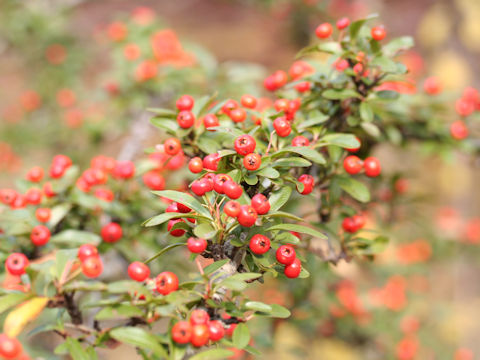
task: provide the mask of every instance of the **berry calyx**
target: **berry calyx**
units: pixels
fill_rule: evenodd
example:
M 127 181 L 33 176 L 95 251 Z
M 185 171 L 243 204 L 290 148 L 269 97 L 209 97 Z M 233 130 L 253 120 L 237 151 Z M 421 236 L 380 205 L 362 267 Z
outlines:
M 284 271 L 285 276 L 289 278 L 297 278 L 300 274 L 302 269 L 300 260 L 297 258 L 295 258 L 293 262 L 289 265 L 285 266 Z
M 186 344 L 190 342 L 191 341 L 192 333 L 192 327 L 190 323 L 186 321 L 178 321 L 172 328 L 171 332 L 173 341 L 179 344 Z
M 207 246 L 207 242 L 206 240 L 202 238 L 198 238 L 190 237 L 187 241 L 187 247 L 190 252 L 198 254 L 202 253 L 206 250 Z
M 358 174 L 361 171 L 364 164 L 362 160 L 356 156 L 355 155 L 352 155 L 348 156 L 344 159 L 343 166 L 346 172 L 352 175 Z
M 267 197 L 266 197 L 262 194 L 257 194 L 252 197 L 251 201 L 251 205 L 259 215 L 263 215 L 267 213 L 270 209 L 270 204 Z
M 46 226 L 42 225 L 36 225 L 32 230 L 31 235 L 30 233 L 30 238 L 33 244 L 37 246 L 42 246 L 48 243 L 49 240 L 51 235 L 50 231 Z
M 244 156 L 254 152 L 254 151 L 256 147 L 256 142 L 254 138 L 252 136 L 248 135 L 241 135 L 235 139 L 234 144 L 235 151 L 240 155 Z
M 155 282 L 156 288 L 159 293 L 163 295 L 167 295 L 172 292 L 177 290 L 179 282 L 177 277 L 174 273 L 170 272 L 162 272 L 155 278 Z
M 332 25 L 328 23 L 322 23 L 316 28 L 315 33 L 317 37 L 321 39 L 325 39 L 331 36 L 333 29 Z
M 99 276 L 100 276 L 103 271 L 103 263 L 100 257 L 98 256 L 93 256 L 86 258 L 82 263 L 82 271 L 84 275 L 90 278 L 95 278 Z
M 293 247 L 289 245 L 282 245 L 277 249 L 276 254 L 276 258 L 279 263 L 285 265 L 289 265 L 293 263 L 296 257 L 296 253 Z
M 225 182 L 230 181 L 228 180 L 232 181 L 232 179 L 229 175 L 225 174 L 217 174 L 214 179 L 213 182 L 213 189 L 219 194 L 225 194 L 224 187 Z
M 25 269 L 29 266 L 29 261 L 27 257 L 22 253 L 11 253 L 7 258 L 5 262 L 5 266 L 7 271 L 12 275 L 16 275 L 17 276 L 21 275 L 25 273 Z
M 200 173 L 203 169 L 203 162 L 201 158 L 199 157 L 193 157 L 189 162 L 188 167 L 191 172 L 197 174 L 195 173 Z
M 84 262 L 87 258 L 92 257 L 97 257 L 98 255 L 98 250 L 94 245 L 90 244 L 84 244 L 79 247 L 77 254 L 77 256 L 81 262 Z
M 264 235 L 260 234 L 255 234 L 250 240 L 249 246 L 251 251 L 255 254 L 260 255 L 265 254 L 270 248 L 271 243 L 269 238 Z
M 254 171 L 258 169 L 260 167 L 261 163 L 261 157 L 259 154 L 253 153 L 249 153 L 251 154 L 248 154 L 244 157 L 243 162 L 245 168 L 250 171 Z
M 254 225 L 256 221 L 258 216 L 257 213 L 253 207 L 248 205 L 242 205 L 240 208 L 239 215 L 238 213 L 237 219 L 240 224 L 241 225 L 245 227 L 250 227 Z
M 181 143 L 179 139 L 175 138 L 168 138 L 164 143 L 164 150 L 166 154 L 171 155 L 175 155 L 179 153 L 181 149 Z
M 123 232 L 122 228 L 118 223 L 112 222 L 102 227 L 101 232 L 101 236 L 103 240 L 104 241 L 108 243 L 114 243 L 120 240 L 123 234 Z
M 137 261 L 131 263 L 128 268 L 128 274 L 131 279 L 135 281 L 142 282 L 146 280 L 150 275 L 150 271 L 149 267 L 145 264 L 141 262 Z
M 365 175 L 369 177 L 377 177 L 381 172 L 381 167 L 380 163 L 378 159 L 374 157 L 369 157 L 364 160 L 363 164 L 365 171 Z

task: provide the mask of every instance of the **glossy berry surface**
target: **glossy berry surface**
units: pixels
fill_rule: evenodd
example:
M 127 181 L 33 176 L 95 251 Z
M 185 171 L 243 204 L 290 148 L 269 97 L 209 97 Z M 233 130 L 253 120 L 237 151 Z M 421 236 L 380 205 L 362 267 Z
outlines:
M 243 187 L 232 180 L 228 180 L 224 182 L 223 187 L 224 194 L 231 199 L 237 199 L 242 195 L 243 191 Z
M 4 334 L 0 334 L 0 356 L 4 359 L 14 359 L 21 354 L 23 350 L 22 347 L 21 343 L 16 339 L 15 338 L 11 338 Z
M 46 226 L 42 225 L 38 225 L 33 228 L 31 234 L 30 233 L 30 238 L 33 244 L 37 246 L 42 246 L 48 243 L 49 240 L 51 235 L 50 231 Z
M 208 322 L 207 327 L 208 325 L 209 335 L 209 339 L 212 341 L 218 341 L 222 339 L 225 335 L 225 329 L 222 322 L 218 320 L 213 320 Z
M 100 276 L 103 271 L 103 263 L 100 257 L 96 256 L 92 256 L 85 259 L 82 263 L 82 271 L 84 275 L 90 278 L 95 278 L 99 276 Z
M 105 225 L 101 230 L 101 236 L 103 240 L 104 241 L 108 243 L 114 243 L 120 240 L 123 234 L 123 232 L 122 228 L 118 223 L 112 222 L 110 223 Z
M 37 208 L 35 212 L 36 219 L 40 222 L 45 223 L 49 221 L 51 216 L 51 209 L 49 208 Z
M 260 234 L 255 234 L 250 240 L 249 246 L 251 251 L 255 254 L 260 255 L 266 253 L 270 248 L 271 243 L 269 238 L 264 235 Z
M 145 264 L 141 262 L 135 261 L 128 266 L 128 274 L 131 279 L 136 281 L 141 282 L 145 281 L 150 275 L 150 271 L 149 267 Z
M 162 272 L 155 278 L 155 282 L 156 288 L 159 293 L 163 295 L 167 295 L 172 292 L 177 290 L 179 282 L 177 277 L 174 273 L 170 272 Z
M 81 262 L 85 261 L 87 258 L 92 257 L 96 257 L 99 255 L 98 250 L 94 245 L 90 244 L 82 244 L 79 248 L 77 254 L 77 256 Z
M 294 258 L 296 259 L 289 265 L 285 266 L 284 271 L 285 276 L 286 276 L 289 278 L 297 278 L 300 274 L 302 269 L 300 260 L 298 258 Z
M 233 200 L 229 200 L 224 206 L 224 209 L 223 209 L 226 215 L 232 217 L 236 218 L 240 212 L 240 204 L 237 202 Z
M 240 224 L 241 225 L 245 227 L 250 227 L 254 225 L 257 219 L 258 215 L 254 208 L 251 206 L 245 205 L 240 206 L 240 211 L 237 217 L 237 219 Z
M 187 241 L 187 247 L 190 252 L 194 253 L 199 254 L 205 251 L 207 247 L 207 242 L 206 240 L 202 238 L 198 238 L 190 237 Z
M 328 23 L 322 23 L 316 28 L 315 33 L 317 37 L 321 39 L 325 39 L 331 36 L 333 29 L 332 25 Z
M 279 117 L 274 120 L 273 125 L 274 128 L 278 136 L 282 137 L 286 137 L 290 134 L 292 129 L 291 128 L 290 122 L 284 117 Z
M 379 41 L 383 40 L 386 36 L 386 32 L 383 26 L 376 26 L 371 29 L 371 35 L 374 40 Z
M 177 116 L 177 122 L 180 127 L 184 129 L 187 129 L 193 126 L 195 119 L 195 117 L 191 111 L 190 111 L 185 110 L 180 112 Z
M 200 173 L 203 169 L 203 162 L 201 158 L 199 157 L 194 157 L 189 161 L 188 166 L 189 170 L 193 173 Z
M 190 323 L 186 321 L 178 321 L 172 328 L 171 332 L 173 341 L 179 344 L 186 344 L 190 342 L 191 341 L 192 333 L 192 327 Z
M 289 265 L 293 263 L 296 257 L 296 253 L 293 247 L 289 245 L 282 245 L 277 249 L 276 254 L 276 258 L 279 263 L 285 265 Z
M 306 174 L 302 174 L 298 179 L 298 181 L 304 185 L 304 187 L 302 191 L 300 192 L 302 195 L 306 195 L 310 194 L 313 190 L 314 184 L 314 180 L 313 176 Z
M 234 144 L 235 151 L 240 155 L 244 156 L 248 154 L 253 153 L 256 147 L 256 142 L 254 138 L 251 136 L 246 134 L 240 136 L 235 139 Z
M 191 344 L 196 347 L 200 347 L 205 345 L 208 343 L 210 335 L 209 332 L 208 326 L 205 324 L 200 324 L 198 325 L 193 325 L 192 327 L 192 331 Z
M 194 105 L 194 100 L 192 96 L 188 95 L 182 95 L 176 102 L 176 106 L 179 111 L 191 111 Z
M 181 149 L 181 143 L 179 139 L 175 138 L 168 138 L 164 143 L 164 150 L 166 154 L 171 155 L 175 155 L 179 153 Z
M 170 219 L 167 226 L 167 231 L 169 231 L 170 235 L 174 236 L 175 237 L 180 237 L 184 235 L 186 231 L 184 229 L 180 228 L 171 229 L 178 223 L 182 223 L 186 222 L 182 219 Z
M 361 159 L 354 155 L 349 155 L 351 156 L 348 156 L 344 159 L 343 166 L 345 170 L 348 174 L 354 175 L 359 173 L 362 170 L 363 166 L 363 162 Z
M 190 322 L 192 325 L 207 324 L 210 319 L 210 317 L 206 311 L 202 309 L 197 309 L 193 310 L 190 316 Z
M 29 261 L 27 257 L 22 253 L 11 253 L 7 258 L 5 262 L 5 266 L 7 271 L 12 275 L 18 276 L 24 274 L 25 270 L 28 266 L 29 265 Z
M 263 215 L 268 213 L 270 209 L 270 204 L 268 198 L 266 197 L 262 194 L 257 194 L 252 197 L 251 201 L 251 205 L 259 215 Z
M 363 165 L 365 170 L 365 174 L 369 177 L 376 177 L 380 175 L 381 171 L 381 167 L 380 163 L 378 159 L 374 157 L 369 157 L 364 160 Z
M 250 153 L 244 157 L 243 162 L 245 168 L 250 171 L 254 171 L 258 169 L 260 167 L 261 163 L 261 156 L 258 154 L 254 153 Z

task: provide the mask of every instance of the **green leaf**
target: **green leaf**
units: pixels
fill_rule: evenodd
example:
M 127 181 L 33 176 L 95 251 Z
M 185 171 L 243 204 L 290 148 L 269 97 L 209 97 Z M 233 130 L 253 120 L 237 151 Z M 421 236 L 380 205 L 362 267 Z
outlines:
M 361 98 L 361 96 L 359 93 L 352 89 L 328 89 L 323 92 L 321 95 L 327 99 L 334 100 L 342 100 L 350 98 Z
M 221 132 L 229 135 L 233 138 L 237 138 L 237 137 L 245 134 L 240 130 L 236 128 L 223 126 L 218 126 L 214 127 L 210 127 L 209 130 L 210 131 Z
M 404 36 L 404 37 L 395 38 L 387 44 L 383 46 L 383 52 L 386 56 L 391 57 L 395 55 L 401 50 L 406 50 L 414 46 L 414 41 L 412 37 L 408 36 Z
M 200 149 L 204 152 L 208 154 L 214 153 L 218 151 L 220 148 L 220 144 L 216 141 L 207 137 L 203 135 L 198 138 L 197 144 Z
M 363 121 L 369 122 L 373 121 L 374 115 L 373 110 L 370 104 L 364 101 L 360 105 L 360 117 L 361 117 Z
M 14 292 L 15 293 L 11 293 L 1 296 L 0 299 L 0 314 L 4 312 L 10 308 L 15 306 L 25 301 L 31 297 L 32 296 L 31 294 Z
M 223 266 L 229 262 L 229 259 L 222 259 L 224 260 L 216 261 L 209 265 L 204 268 L 204 272 L 207 276 L 208 275 L 214 272 L 219 269 Z
M 256 170 L 256 174 L 267 178 L 275 179 L 279 177 L 280 177 L 280 173 L 275 169 L 272 167 L 267 166 L 267 167 L 261 169 L 257 171 Z
M 184 243 L 174 243 L 176 244 L 172 244 L 164 248 L 156 254 L 150 258 L 145 261 L 144 263 L 147 264 L 159 257 L 170 250 L 177 247 L 182 246 L 187 244 Z
M 213 228 L 210 224 L 211 223 L 204 223 L 197 226 L 193 229 L 193 232 L 198 238 L 211 239 L 217 234 L 217 230 Z
M 188 359 L 191 360 L 209 360 L 226 359 L 235 354 L 232 351 L 224 349 L 210 349 L 205 351 L 198 353 Z
M 380 135 L 380 131 L 378 127 L 375 124 L 366 122 L 362 122 L 361 125 L 361 126 L 370 136 L 375 137 L 379 137 Z
M 318 45 L 318 50 L 321 52 L 323 52 L 331 54 L 336 54 L 340 52 L 341 52 L 342 49 L 340 44 L 338 42 L 332 41 L 328 41 L 330 42 L 323 42 Z
M 241 181 L 241 171 L 239 169 L 235 169 L 227 173 L 233 180 L 234 181 L 238 183 Z
M 269 198 L 270 207 L 270 211 L 276 211 L 280 209 L 290 198 L 292 192 L 292 188 L 288 186 L 284 186 L 279 190 L 275 192 L 271 193 L 270 197 Z
M 78 230 L 69 229 L 60 232 L 51 237 L 50 242 L 58 244 L 63 244 L 72 247 L 77 247 L 83 244 L 89 244 L 98 245 L 102 238 L 98 235 L 90 232 Z
M 277 224 L 266 229 L 266 231 L 282 230 L 291 231 L 307 234 L 317 238 L 324 239 L 328 238 L 327 237 L 326 235 L 314 229 L 302 225 L 294 224 Z
M 380 57 L 376 57 L 372 60 L 371 65 L 374 66 L 378 67 L 384 72 L 397 72 L 397 67 L 396 62 L 384 56 L 378 56 Z
M 194 106 L 192 110 L 192 112 L 195 116 L 197 119 L 206 113 L 210 105 L 216 97 L 218 95 L 214 94 L 212 95 L 207 95 L 195 100 Z
M 360 146 L 360 142 L 358 140 L 354 135 L 350 134 L 339 133 L 335 133 L 333 134 L 328 134 L 321 138 L 320 140 L 320 144 L 334 145 L 337 146 L 344 148 L 356 148 Z
M 279 217 L 280 218 L 286 218 L 301 222 L 305 220 L 293 214 L 285 212 L 279 211 L 270 211 L 266 216 L 273 218 Z
M 82 347 L 79 342 L 79 341 L 72 337 L 67 337 L 66 341 L 65 339 L 65 344 L 73 360 L 90 360 L 90 358 L 87 353 Z
M 252 174 L 249 174 L 245 176 L 244 177 L 245 182 L 249 185 L 254 185 L 258 183 L 258 177 L 256 175 Z
M 254 301 L 249 301 L 245 303 L 245 308 L 249 310 L 259 311 L 262 312 L 269 313 L 272 311 L 272 307 L 269 305 L 262 302 Z
M 176 134 L 180 127 L 179 126 L 177 122 L 177 121 L 170 119 L 162 117 L 155 117 L 150 119 L 150 123 L 156 127 L 165 131 L 172 135 Z
M 372 14 L 367 17 L 363 19 L 358 20 L 351 23 L 349 27 L 351 40 L 352 39 L 355 39 L 363 25 L 369 20 L 373 19 L 378 17 L 378 14 Z
M 247 285 L 244 281 L 228 278 L 226 278 L 226 279 L 220 282 L 217 286 L 218 287 L 224 287 L 234 291 L 242 291 L 246 289 Z
M 250 340 L 251 336 L 250 337 L 250 332 L 247 325 L 244 323 L 239 323 L 236 327 L 233 333 L 232 340 L 235 347 L 239 349 L 242 349 L 247 346 Z
M 174 111 L 170 109 L 160 108 L 147 108 L 146 110 L 157 115 L 161 117 L 165 117 L 176 118 L 177 113 Z
M 229 279 L 237 280 L 242 281 L 246 281 L 256 279 L 261 277 L 263 275 L 259 273 L 254 273 L 248 272 L 246 273 L 240 273 L 230 276 Z
M 376 93 L 377 97 L 384 100 L 393 100 L 399 98 L 399 93 L 395 91 L 389 90 L 383 90 Z
M 212 219 L 211 215 L 208 210 L 204 207 L 202 205 L 199 201 L 195 199 L 192 195 L 182 192 L 170 190 L 164 190 L 162 191 L 153 191 L 154 194 L 177 202 L 189 207 L 190 208 L 195 211 L 199 214 L 204 216 L 208 218 L 208 219 Z
M 129 344 L 133 346 L 152 351 L 156 355 L 160 357 L 168 358 L 168 355 L 162 346 L 160 346 L 157 338 L 146 331 L 140 328 L 136 327 L 121 327 L 110 331 L 110 336 L 119 341 L 123 343 Z
M 53 207 L 52 206 L 50 219 L 47 224 L 48 227 L 51 228 L 55 227 L 66 215 L 70 210 L 72 205 L 68 203 L 64 203 Z
M 166 222 L 172 219 L 179 218 L 188 218 L 203 219 L 207 219 L 203 216 L 201 216 L 190 213 L 181 213 L 169 212 L 167 213 L 163 213 L 153 217 L 144 222 L 143 225 L 147 227 L 155 226 Z
M 324 114 L 320 114 L 320 115 L 312 117 L 307 120 L 304 121 L 297 126 L 298 131 L 302 131 L 310 127 L 321 124 L 325 122 L 329 119 L 329 116 Z
M 280 305 L 276 304 L 271 304 L 272 311 L 270 312 L 270 316 L 277 318 L 286 318 L 290 317 L 291 314 L 289 310 L 286 308 Z
M 274 167 L 286 167 L 290 168 L 295 167 L 308 167 L 312 165 L 313 164 L 309 161 L 303 158 L 297 157 L 290 157 L 286 158 L 282 158 L 276 161 L 271 165 Z
M 366 203 L 366 202 L 370 201 L 370 193 L 367 187 L 361 182 L 354 179 L 350 177 L 337 177 L 339 186 L 346 192 L 358 201 Z
M 273 154 L 272 157 L 288 153 L 295 153 L 301 155 L 309 160 L 322 165 L 326 164 L 325 158 L 318 152 L 315 150 L 308 147 L 298 147 L 288 146 Z

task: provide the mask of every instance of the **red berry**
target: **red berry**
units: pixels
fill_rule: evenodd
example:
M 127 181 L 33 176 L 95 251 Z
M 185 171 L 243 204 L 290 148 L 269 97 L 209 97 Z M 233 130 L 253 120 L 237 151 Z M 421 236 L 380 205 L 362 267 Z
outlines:
M 434 95 L 438 94 L 442 91 L 442 87 L 440 82 L 438 78 L 434 77 L 430 77 L 426 79 L 425 80 L 423 86 L 425 92 L 430 95 Z
M 202 196 L 209 191 L 210 185 L 208 180 L 203 178 L 203 179 L 196 180 L 192 183 L 191 188 L 192 192 L 196 195 L 198 196 Z
M 365 217 L 361 214 L 357 214 L 353 216 L 352 219 L 355 225 L 355 228 L 358 230 L 364 227 L 366 223 L 366 221 Z
M 450 125 L 450 133 L 453 139 L 458 140 L 462 140 L 469 136 L 469 131 L 467 127 L 463 121 L 461 120 L 457 120 Z
M 32 205 L 37 205 L 41 203 L 42 198 L 43 194 L 42 191 L 36 188 L 30 188 L 25 194 L 25 198 L 26 202 Z
M 310 194 L 313 190 L 314 183 L 314 179 L 313 176 L 306 174 L 302 174 L 298 179 L 298 181 L 304 185 L 304 187 L 303 191 L 300 192 L 297 186 L 297 191 L 299 191 L 302 195 L 306 195 Z
M 199 254 L 204 252 L 207 247 L 207 242 L 205 239 L 201 238 L 196 238 L 190 237 L 187 241 L 187 246 L 189 251 L 193 253 Z
M 79 247 L 77 254 L 77 256 L 81 262 L 84 262 L 87 258 L 92 257 L 98 257 L 98 251 L 96 247 L 94 245 L 90 244 L 84 244 Z
M 222 107 L 222 112 L 227 115 L 230 115 L 231 111 L 239 107 L 238 103 L 234 100 L 230 99 L 226 101 Z
M 157 276 L 155 280 L 156 288 L 159 293 L 163 295 L 167 295 L 172 292 L 177 290 L 179 282 L 177 277 L 174 273 L 170 272 L 163 272 L 158 275 Z
M 165 180 L 163 176 L 156 170 L 152 170 L 144 174 L 142 178 L 145 185 L 152 190 L 161 190 L 165 189 Z
M 250 240 L 250 242 L 249 246 L 251 250 L 254 254 L 260 255 L 266 253 L 270 248 L 270 243 L 271 243 L 269 238 L 263 235 L 259 234 L 255 234 Z
M 145 264 L 141 262 L 138 261 L 134 261 L 136 262 L 131 263 L 128 268 L 128 274 L 131 279 L 136 281 L 141 282 L 145 281 L 150 275 L 150 271 L 149 267 Z
M 278 112 L 287 112 L 289 108 L 289 100 L 287 99 L 282 98 L 280 99 L 275 100 L 274 105 L 275 110 Z
M 285 265 L 289 265 L 293 263 L 296 257 L 296 253 L 293 247 L 289 245 L 282 245 L 277 249 L 276 254 L 276 258 L 279 263 Z
M 229 200 L 225 205 L 223 209 L 226 215 L 231 217 L 236 218 L 238 215 L 240 211 L 240 204 L 237 202 L 233 200 Z
M 70 167 L 72 165 L 72 161 L 69 157 L 65 155 L 60 154 L 53 157 L 52 164 L 58 165 L 63 167 L 66 168 Z
M 210 128 L 211 127 L 215 127 L 220 125 L 219 121 L 216 115 L 212 114 L 207 114 L 203 119 L 203 123 L 206 129 Z
M 333 29 L 332 25 L 328 23 L 323 23 L 318 26 L 315 31 L 317 37 L 321 39 L 325 39 L 331 36 Z
M 33 166 L 28 172 L 26 176 L 27 180 L 33 182 L 39 182 L 43 179 L 44 175 L 44 171 L 41 167 L 37 166 Z
M 4 334 L 0 334 L 0 356 L 5 359 L 14 359 L 18 357 L 22 352 L 23 351 L 21 343 L 16 339 L 15 338 L 11 338 Z
M 250 227 L 254 225 L 256 221 L 258 216 L 257 213 L 253 207 L 251 206 L 245 205 L 240 206 L 240 211 L 237 217 L 237 219 L 240 224 L 241 225 L 245 227 Z
M 245 121 L 247 115 L 246 111 L 242 108 L 237 108 L 230 111 L 229 116 L 233 122 L 238 123 Z
M 342 222 L 342 226 L 343 230 L 349 233 L 353 233 L 357 231 L 356 223 L 355 222 L 353 218 L 349 217 L 346 217 Z
M 135 173 L 135 166 L 133 162 L 129 161 L 119 161 L 121 162 L 117 162 L 114 171 L 114 176 L 120 179 L 128 179 L 133 177 Z
M 252 197 L 251 201 L 251 205 L 256 211 L 259 215 L 263 215 L 267 213 L 270 209 L 270 204 L 267 197 L 266 197 L 262 194 L 257 194 Z
M 164 150 L 166 154 L 171 155 L 175 155 L 179 153 L 181 149 L 181 143 L 179 139 L 175 138 L 168 138 L 164 143 Z
M 218 153 L 214 153 L 206 156 L 203 160 L 203 164 L 204 168 L 209 169 L 207 170 L 217 171 L 218 165 L 221 159 L 221 158 Z
M 94 195 L 99 199 L 108 202 L 112 202 L 114 199 L 114 193 L 109 189 L 103 188 L 99 188 L 95 190 Z
M 104 241 L 108 243 L 114 243 L 120 240 L 123 234 L 123 232 L 122 228 L 118 223 L 112 222 L 102 227 L 101 232 L 101 236 L 103 240 Z
M 260 167 L 261 163 L 261 157 L 259 154 L 253 153 L 249 153 L 251 154 L 248 154 L 244 157 L 243 162 L 245 168 L 250 171 L 254 171 L 258 169 Z
M 225 182 L 230 180 L 231 182 L 232 178 L 229 175 L 225 174 L 216 174 L 213 181 L 213 189 L 219 194 L 225 194 L 224 187 Z
M 379 41 L 383 40 L 386 36 L 386 32 L 383 26 L 376 26 L 371 29 L 371 35 L 374 40 Z
M 285 266 L 284 271 L 285 276 L 286 276 L 289 278 L 297 278 L 300 274 L 302 269 L 300 260 L 297 258 L 295 258 L 293 262 L 289 265 Z
M 336 25 L 337 29 L 342 30 L 346 28 L 350 25 L 350 21 L 349 18 L 345 17 L 341 18 L 336 22 Z
M 82 262 L 82 271 L 84 275 L 90 278 L 95 278 L 99 276 L 103 271 L 103 263 L 100 257 L 96 256 L 92 256 L 87 258 Z
M 0 200 L 3 204 L 8 205 L 12 205 L 19 194 L 15 190 L 11 189 L 0 189 Z
M 169 234 L 175 237 L 180 237 L 184 235 L 186 231 L 185 230 L 181 228 L 177 228 L 172 230 L 173 226 L 178 223 L 184 223 L 186 222 L 182 219 L 170 219 L 167 226 L 167 230 L 171 233 Z
M 179 202 L 178 201 L 177 206 L 178 212 L 183 213 L 188 213 L 192 211 L 189 207 Z
M 228 180 L 224 182 L 223 186 L 223 190 L 226 196 L 230 198 L 231 199 L 237 199 L 242 195 L 243 191 L 243 187 L 232 180 Z
M 176 106 L 179 111 L 191 111 L 194 105 L 194 98 L 189 95 L 182 95 L 176 102 Z
M 247 107 L 245 108 L 253 109 L 255 108 L 257 104 L 257 100 L 254 96 L 245 94 L 241 98 L 241 102 L 242 106 Z
M 27 257 L 22 253 L 11 253 L 7 258 L 5 264 L 6 269 L 11 275 L 15 275 L 18 276 L 24 274 L 25 272 L 26 267 L 28 267 L 29 263 L 29 261 Z
M 307 146 L 310 144 L 308 138 L 300 135 L 295 137 L 292 140 L 292 146 L 296 147 Z
M 298 92 L 303 93 L 310 91 L 311 87 L 312 87 L 312 83 L 309 81 L 304 81 L 295 85 L 295 88 Z
M 200 347 L 205 345 L 208 343 L 210 335 L 209 332 L 208 326 L 204 324 L 200 324 L 198 325 L 193 325 L 192 327 L 192 331 L 191 344 L 196 347 Z
M 282 87 L 287 83 L 288 79 L 287 73 L 285 71 L 281 70 L 278 70 L 274 72 L 273 77 L 274 83 L 277 89 Z
M 234 142 L 234 147 L 237 153 L 240 155 L 244 156 L 248 154 L 253 153 L 256 147 L 256 142 L 254 138 L 252 136 L 248 135 L 242 135 L 238 137 L 237 137 Z
M 52 164 L 49 170 L 49 174 L 51 178 L 57 179 L 62 177 L 64 174 L 66 170 L 66 169 L 63 165 L 53 163 L 55 164 Z
M 278 117 L 273 121 L 273 126 L 278 136 L 283 137 L 287 137 L 291 132 L 291 125 L 289 121 L 284 117 Z
M 171 331 L 172 333 L 172 337 L 173 341 L 179 344 L 186 344 L 190 342 L 191 341 L 192 333 L 192 327 L 190 323 L 186 321 L 179 321 L 173 326 Z
M 50 231 L 46 226 L 42 225 L 36 225 L 32 230 L 31 235 L 30 233 L 30 238 L 33 244 L 37 246 L 42 246 L 48 243 L 49 240 L 51 235 Z
M 14 204 L 11 204 L 12 209 L 19 209 L 23 208 L 27 206 L 27 201 L 26 196 L 22 195 L 19 194 L 15 199 L 13 203 Z
M 196 309 L 192 311 L 190 318 L 190 323 L 193 325 L 207 324 L 210 319 L 209 315 L 205 310 L 201 309 Z
M 208 322 L 207 327 L 208 325 L 209 335 L 209 339 L 214 342 L 217 341 L 221 340 L 224 336 L 225 334 L 225 330 L 222 322 L 217 320 L 213 320 Z
M 181 128 L 186 129 L 191 128 L 194 124 L 195 118 L 194 114 L 190 111 L 185 110 L 180 112 L 177 116 L 177 122 Z
M 378 159 L 374 157 L 369 157 L 364 160 L 363 164 L 365 171 L 365 175 L 369 177 L 375 177 L 381 174 L 381 167 L 380 163 Z
M 200 173 L 203 169 L 203 162 L 201 158 L 199 157 L 193 157 L 189 162 L 188 167 L 191 172 L 197 174 L 195 173 Z
M 352 175 L 358 174 L 362 169 L 363 163 L 361 159 L 354 155 L 349 155 L 351 156 L 348 156 L 344 159 L 343 166 L 346 172 Z

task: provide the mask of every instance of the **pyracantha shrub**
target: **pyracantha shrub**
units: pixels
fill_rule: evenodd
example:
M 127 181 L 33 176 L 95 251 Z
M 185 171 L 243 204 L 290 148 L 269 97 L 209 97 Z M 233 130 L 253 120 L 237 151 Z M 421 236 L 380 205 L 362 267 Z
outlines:
M 66 155 L 55 156 L 48 171 L 32 168 L 17 189 L 0 190 L 2 255 L 5 260 L 4 289 L 0 300 L 1 310 L 7 313 L 0 341 L 0 356 L 13 358 L 23 352 L 16 338 L 27 324 L 49 309 L 57 312 L 56 321 L 42 325 L 35 331 L 53 331 L 66 340 L 54 350 L 59 354 L 70 353 L 75 358 L 96 358 L 96 348 L 113 346 L 118 342 L 130 344 L 146 359 L 208 359 L 229 357 L 236 348 L 258 355 L 251 341 L 249 321 L 257 317 L 288 318 L 291 312 L 281 304 L 251 300 L 245 290 L 273 279 L 301 283 L 317 263 L 372 259 L 388 242 L 388 233 L 362 237 L 360 230 L 373 230 L 367 220 L 372 190 L 391 180 L 374 152 L 378 144 L 406 145 L 413 142 L 430 142 L 453 148 L 461 138 L 467 146 L 470 117 L 479 107 L 478 93 L 470 88 L 454 106 L 462 119 L 450 126 L 438 119 L 448 119 L 449 108 L 438 106 L 435 85 L 429 84 L 426 94 L 403 93 L 401 85 L 407 70 L 395 57 L 413 44 L 410 38 L 387 40 L 384 26 L 369 27 L 366 19 L 351 22 L 342 18 L 335 27 L 323 23 L 315 30 L 319 42 L 303 50 L 288 72 L 279 70 L 265 79 L 265 90 L 275 92 L 267 99 L 245 94 L 241 98 L 220 100 L 215 96 L 195 97 L 183 93 L 169 109 L 152 108 L 152 124 L 163 131 L 165 140 L 136 164 L 98 155 L 83 172 Z M 109 26 L 110 38 L 119 43 L 126 37 L 125 28 L 119 23 Z M 152 74 L 147 63 L 139 69 L 137 80 L 147 81 Z M 309 54 L 329 53 L 326 63 L 309 59 Z M 344 283 L 336 293 L 354 294 L 351 284 Z M 138 51 L 131 45 L 124 54 L 133 59 Z M 196 267 L 188 269 L 188 257 Z M 401 183 L 395 189 L 400 193 L 404 187 Z M 340 29 L 339 41 L 332 40 Z M 159 322 L 163 331 L 152 325 Z M 299 215 L 307 209 L 310 215 Z

